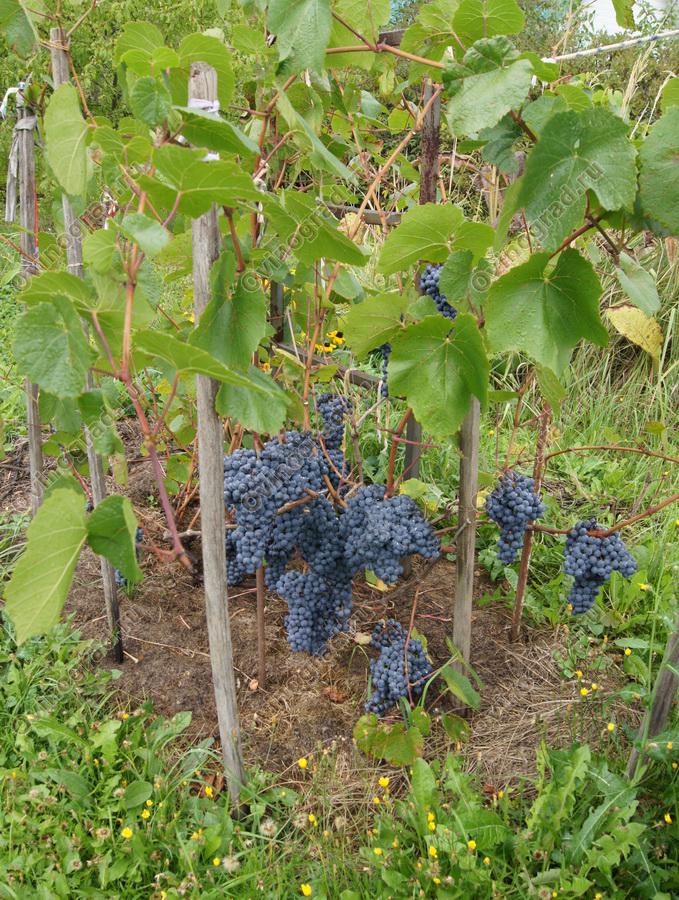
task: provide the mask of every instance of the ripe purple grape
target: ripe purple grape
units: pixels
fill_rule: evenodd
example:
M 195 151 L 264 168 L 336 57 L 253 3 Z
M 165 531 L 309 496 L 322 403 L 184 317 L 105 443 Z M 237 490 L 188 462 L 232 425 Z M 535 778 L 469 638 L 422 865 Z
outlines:
M 637 569 L 637 564 L 617 532 L 606 537 L 598 537 L 587 533 L 599 527 L 594 517 L 577 523 L 568 535 L 564 555 L 564 572 L 574 577 L 574 582 L 568 597 L 574 615 L 586 612 L 594 605 L 600 589 L 610 578 L 613 571 L 617 571 L 624 577 L 629 578 Z
M 505 566 L 514 563 L 518 551 L 522 546 L 526 529 L 529 523 L 539 518 L 544 514 L 545 506 L 535 492 L 533 479 L 512 470 L 503 475 L 495 489 L 486 499 L 486 511 L 490 519 L 500 526 L 501 532 L 497 545 L 498 558 Z

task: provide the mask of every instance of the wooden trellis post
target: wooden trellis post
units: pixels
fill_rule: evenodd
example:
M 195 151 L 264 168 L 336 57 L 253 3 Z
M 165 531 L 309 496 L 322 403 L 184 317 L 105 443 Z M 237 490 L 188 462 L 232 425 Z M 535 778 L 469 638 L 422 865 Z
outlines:
M 437 199 L 437 188 L 439 171 L 440 123 L 440 96 L 433 103 L 425 117 L 421 133 L 420 189 L 419 204 L 435 203 Z M 421 426 L 412 416 L 406 427 L 406 437 L 405 466 L 406 477 L 417 478 L 420 473 L 422 430 Z M 424 106 L 430 101 L 434 91 L 431 81 L 427 79 L 424 85 L 423 102 Z
M 229 616 L 225 542 L 225 518 L 223 496 L 223 427 L 214 405 L 219 383 L 205 376 L 197 376 L 199 474 L 205 601 L 214 692 L 226 779 L 232 803 L 237 805 L 244 778 Z M 193 222 L 194 311 L 197 324 L 210 299 L 209 271 L 219 255 L 220 236 L 215 206 L 211 210 Z M 203 63 L 193 63 L 189 83 L 189 105 L 192 100 L 215 102 L 217 97 L 217 80 L 215 70 Z
M 120 613 L 114 568 L 110 562 L 102 556 L 100 560 L 100 564 L 111 647 L 114 658 L 119 664 L 124 661 Z M 68 271 L 79 278 L 84 278 L 81 226 L 66 195 L 62 193 L 62 204 Z M 61 28 L 55 28 L 50 30 L 53 81 L 55 88 L 70 81 L 67 36 Z M 85 427 L 85 434 L 94 508 L 106 498 L 107 492 L 104 467 L 102 459 L 95 450 L 93 437 L 89 428 Z M 88 391 L 94 389 L 94 379 L 90 369 L 87 374 L 86 386 Z M 88 335 L 88 325 L 83 321 L 84 332 Z
M 638 740 L 642 741 L 650 739 L 663 731 L 668 720 L 679 686 L 679 617 L 677 617 L 674 633 L 669 637 L 665 654 L 656 682 L 651 708 L 647 713 L 638 733 Z M 628 765 L 627 774 L 630 779 L 635 776 L 641 752 L 636 748 L 632 751 Z
M 469 662 L 471 645 L 471 625 L 474 579 L 476 532 L 480 431 L 480 404 L 476 397 L 472 397 L 470 410 L 465 419 L 460 434 L 460 450 L 461 454 L 459 486 L 459 512 L 458 516 L 459 530 L 457 540 L 456 569 L 457 581 L 454 608 L 453 641 L 461 653 L 465 662 Z
M 38 273 L 37 256 L 37 199 L 36 188 L 34 111 L 26 106 L 23 94 L 19 92 L 16 96 L 17 111 L 19 196 L 21 233 L 20 238 L 22 275 L 26 280 Z M 39 393 L 38 386 L 33 384 L 27 378 L 25 385 L 27 408 L 27 426 L 32 515 L 36 514 L 42 501 L 43 491 L 43 467 L 42 436 L 38 401 Z

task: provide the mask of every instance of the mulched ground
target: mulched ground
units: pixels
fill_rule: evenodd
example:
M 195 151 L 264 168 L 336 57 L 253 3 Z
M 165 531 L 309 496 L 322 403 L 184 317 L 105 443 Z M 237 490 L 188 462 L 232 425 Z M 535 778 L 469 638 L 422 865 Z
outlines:
M 417 559 L 409 579 L 393 591 L 381 592 L 356 579 L 350 633 L 334 637 L 325 656 L 317 658 L 289 651 L 284 631 L 285 602 L 268 594 L 266 608 L 267 680 L 264 686 L 258 684 L 254 582 L 231 589 L 229 601 L 245 762 L 275 772 L 284 772 L 301 756 L 332 745 L 343 777 L 350 780 L 359 760 L 351 735 L 366 698 L 370 657 L 375 653 L 359 641 L 383 618 L 393 617 L 408 627 L 416 594 L 415 627 L 427 637 L 429 655 L 436 666 L 450 658 L 445 638 L 452 636 L 452 611 L 455 588 L 455 565 L 443 559 L 432 566 Z M 607 675 L 598 674 L 599 690 L 584 702 L 579 695 L 579 683 L 565 680 L 554 653 L 566 654 L 568 626 L 553 630 L 525 629 L 521 642 L 509 643 L 510 612 L 504 603 L 483 599 L 496 588 L 479 569 L 476 581 L 471 663 L 483 683 L 481 709 L 469 718 L 470 736 L 463 748 L 469 769 L 477 771 L 486 782 L 497 787 L 535 772 L 537 747 L 543 738 L 552 746 L 570 745 L 574 739 L 596 744 L 606 742 L 605 722 L 614 715 L 635 724 L 639 712 L 617 706 L 615 712 L 605 709 L 607 696 L 619 686 L 613 666 Z M 145 578 L 131 598 L 121 592 L 121 612 L 126 658 L 115 686 L 121 705 L 133 705 L 150 698 L 158 713 L 169 716 L 184 709 L 193 712 L 192 737 L 218 737 L 201 582 L 178 565 L 166 565 L 147 552 L 142 562 Z M 80 561 L 66 609 L 85 637 L 106 641 L 106 623 L 98 559 L 87 550 Z M 155 492 L 148 465 L 133 466 L 126 492 L 134 504 L 147 538 L 162 546 L 164 527 L 158 508 L 147 501 Z M 12 472 L 5 477 L 12 485 L 11 496 L 4 496 L 4 508 L 22 509 L 28 501 L 25 478 Z M 427 740 L 427 752 L 440 753 L 450 743 L 439 726 Z M 452 697 L 431 690 L 429 696 L 431 710 L 455 709 Z M 196 560 L 200 558 L 199 540 L 188 545 Z M 101 656 L 100 665 L 113 666 L 108 656 Z

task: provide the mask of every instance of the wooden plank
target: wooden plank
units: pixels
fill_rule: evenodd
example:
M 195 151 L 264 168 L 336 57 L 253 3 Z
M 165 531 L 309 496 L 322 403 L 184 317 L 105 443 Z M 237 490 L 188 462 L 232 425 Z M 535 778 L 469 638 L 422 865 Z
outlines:
M 36 237 L 37 207 L 35 159 L 35 129 L 30 128 L 18 130 L 19 194 L 21 235 L 20 246 L 22 251 L 21 266 L 24 279 L 28 279 L 37 273 L 38 268 L 36 260 L 37 248 Z M 42 448 L 42 432 L 38 406 L 39 394 L 38 386 L 26 379 L 25 384 L 31 499 L 31 512 L 34 517 L 41 505 L 43 494 L 43 476 L 44 462 Z M 20 121 L 34 116 L 34 111 L 26 107 L 22 95 L 17 93 L 17 116 Z
M 231 801 L 235 806 L 239 801 L 240 788 L 246 778 L 243 766 L 229 614 L 225 543 L 225 517 L 223 497 L 223 427 L 214 407 L 219 384 L 208 377 L 197 376 L 199 474 L 205 601 L 214 693 L 218 717 L 220 738 L 226 778 Z M 219 255 L 220 237 L 215 206 L 210 211 L 193 222 L 194 312 L 197 323 L 210 300 L 209 272 Z M 194 99 L 215 102 L 217 95 L 217 79 L 215 70 L 203 63 L 193 63 L 189 83 L 189 103 Z
M 474 580 L 478 479 L 480 423 L 480 404 L 476 398 L 472 398 L 470 411 L 464 421 L 460 434 L 460 449 L 461 453 L 459 497 L 459 528 L 464 529 L 458 534 L 457 545 L 456 574 L 457 578 L 453 627 L 453 642 L 459 650 L 465 662 L 469 662 L 472 630 L 471 624 Z
M 122 663 L 124 659 L 120 613 L 114 567 L 105 557 L 101 556 L 100 563 L 110 643 L 113 656 L 116 662 Z M 80 279 L 84 277 L 82 249 L 82 227 L 66 195 L 62 193 L 62 204 L 68 271 Z M 107 496 L 106 482 L 103 461 L 96 452 L 90 428 L 85 427 L 85 436 L 92 491 L 93 507 L 99 505 Z M 62 29 L 56 28 L 50 30 L 53 79 L 55 88 L 70 81 L 68 56 L 66 50 L 68 38 Z M 92 373 L 90 369 L 87 374 L 86 387 L 89 392 L 95 387 Z M 88 335 L 88 324 L 83 322 L 84 332 Z

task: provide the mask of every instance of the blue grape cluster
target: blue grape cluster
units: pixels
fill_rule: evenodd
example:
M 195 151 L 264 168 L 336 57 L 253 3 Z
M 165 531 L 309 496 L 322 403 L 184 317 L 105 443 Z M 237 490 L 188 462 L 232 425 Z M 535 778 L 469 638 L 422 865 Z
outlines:
M 320 655 L 332 636 L 347 629 L 352 605 L 352 579 L 361 569 L 369 568 L 390 584 L 402 573 L 400 558 L 416 552 L 431 557 L 441 553 L 438 541 L 413 500 L 404 496 L 384 500 L 384 486 L 361 487 L 348 502 L 346 510 L 339 512 L 326 498 L 309 495 L 309 500 L 279 514 L 281 508 L 304 497 L 307 489 L 322 495 L 327 487 L 324 475 L 338 483 L 337 471 L 343 471 L 345 460 L 342 448 L 347 401 L 325 395 L 317 403 L 324 422 L 324 448 L 308 434 L 288 431 L 284 438 L 268 441 L 258 456 L 253 450 L 241 450 L 224 459 L 224 499 L 237 524 L 227 535 L 227 568 L 230 584 L 238 583 L 266 562 L 265 575 L 267 586 L 278 593 L 289 605 L 285 624 L 291 649 Z M 295 560 L 305 563 L 304 571 L 288 569 Z
M 383 343 L 378 349 L 382 358 L 382 375 L 380 389 L 381 396 L 385 399 L 389 397 L 388 380 L 388 364 L 392 349 L 392 345 L 389 343 Z
M 513 564 L 518 551 L 522 546 L 526 529 L 530 522 L 540 518 L 544 513 L 546 508 L 534 490 L 534 479 L 513 471 L 508 471 L 500 480 L 494 491 L 488 496 L 485 506 L 489 518 L 500 526 L 501 534 L 497 543 L 498 559 L 505 565 Z
M 595 518 L 578 522 L 568 535 L 564 555 L 564 571 L 575 578 L 567 600 L 572 606 L 573 615 L 587 612 L 594 604 L 601 586 L 608 581 L 613 571 L 617 571 L 624 577 L 630 577 L 637 569 L 637 564 L 617 532 L 604 538 L 587 534 L 591 530 L 595 530 L 599 527 Z
M 445 295 L 441 293 L 439 289 L 440 279 L 440 273 L 443 268 L 443 264 L 429 264 L 420 277 L 420 288 L 423 293 L 431 297 L 435 302 L 439 313 L 450 320 L 454 320 L 457 315 L 457 311 L 452 305 L 448 303 Z
M 440 554 L 440 543 L 429 523 L 424 518 L 416 503 L 407 495 L 400 495 L 385 499 L 385 487 L 381 485 L 369 485 L 361 488 L 349 501 L 340 523 L 345 545 L 345 558 L 353 573 L 369 568 L 386 584 L 394 584 L 403 573 L 402 558 L 416 553 L 427 558 L 437 558 Z
M 378 658 L 370 663 L 372 687 L 371 695 L 365 706 L 366 711 L 382 716 L 403 698 L 409 698 L 409 689 L 413 697 L 419 696 L 426 680 L 432 673 L 432 669 L 421 642 L 412 638 L 408 640 L 407 657 L 408 664 L 407 675 L 405 666 L 407 633 L 397 621 L 390 619 L 384 624 L 378 624 L 371 635 L 371 645 L 380 652 Z
M 137 527 L 135 534 L 135 549 L 137 560 L 140 560 L 141 550 L 141 546 L 144 534 L 143 529 Z M 124 589 L 128 587 L 128 579 L 115 567 L 114 572 L 115 582 L 118 587 Z

